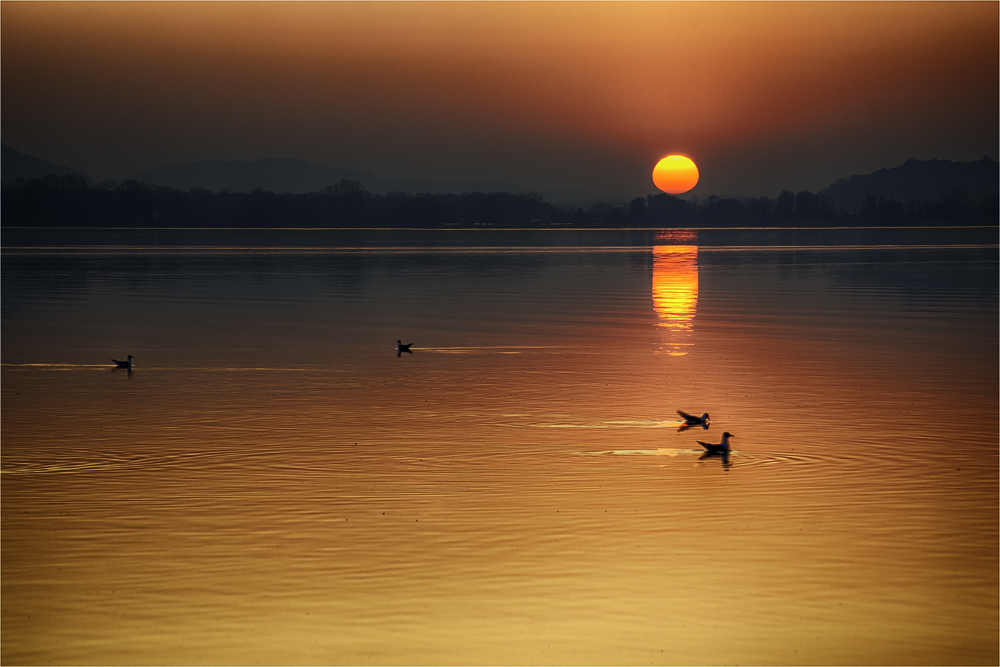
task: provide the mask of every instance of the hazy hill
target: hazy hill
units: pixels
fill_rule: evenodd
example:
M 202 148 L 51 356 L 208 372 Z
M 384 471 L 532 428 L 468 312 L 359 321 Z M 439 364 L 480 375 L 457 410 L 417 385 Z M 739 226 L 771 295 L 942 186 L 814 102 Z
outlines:
M 899 202 L 922 201 L 937 202 L 950 197 L 964 198 L 968 204 L 977 204 L 988 198 L 997 196 L 1000 191 L 1000 172 L 997 161 L 985 156 L 982 160 L 971 162 L 956 162 L 936 159 L 928 160 L 911 159 L 897 167 L 882 169 L 869 174 L 840 179 L 819 193 L 830 198 L 836 207 L 857 212 L 868 193 L 887 200 L 894 199 Z
M 257 188 L 278 193 L 300 194 L 319 191 L 344 179 L 361 182 L 370 193 L 401 192 L 443 194 L 459 194 L 467 192 L 494 192 L 529 193 L 529 188 L 488 181 L 445 181 L 381 178 L 361 171 L 323 167 L 297 159 L 265 159 L 254 161 L 233 161 L 211 160 L 160 168 L 132 175 L 129 179 L 180 189 L 204 188 L 211 191 L 249 192 Z M 882 169 L 870 174 L 840 179 L 819 193 L 831 200 L 836 208 L 858 213 L 867 194 L 904 204 L 911 201 L 938 202 L 947 199 L 973 206 L 998 195 L 1000 176 L 997 160 L 985 157 L 973 162 L 911 159 L 897 167 Z M 50 174 L 68 174 L 82 177 L 91 183 L 91 178 L 83 172 L 51 163 L 22 153 L 6 145 L 2 145 L 2 182 L 8 184 L 19 178 L 34 178 Z M 541 194 L 551 203 L 588 206 L 603 200 L 579 191 L 548 191 Z
M 483 181 L 442 181 L 380 178 L 365 172 L 324 167 L 301 160 L 276 158 L 253 161 L 232 161 L 212 160 L 165 167 L 131 175 L 129 179 L 186 190 L 197 187 L 215 191 L 249 192 L 256 188 L 272 192 L 299 194 L 319 191 L 344 179 L 360 181 L 369 192 L 382 194 L 394 191 L 427 193 L 498 192 L 528 192 L 527 189 L 507 184 Z
M 1 178 L 3 183 L 10 183 L 20 178 L 36 178 L 50 174 L 66 174 L 84 177 L 88 183 L 92 180 L 89 175 L 71 168 L 54 164 L 20 152 L 4 144 L 0 144 L 0 170 L 2 174 Z

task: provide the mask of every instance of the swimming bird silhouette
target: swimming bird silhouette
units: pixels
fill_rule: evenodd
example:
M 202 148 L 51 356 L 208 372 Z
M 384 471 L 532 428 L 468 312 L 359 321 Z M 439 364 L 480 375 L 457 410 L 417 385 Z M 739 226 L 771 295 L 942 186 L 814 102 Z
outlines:
M 723 432 L 722 441 L 720 444 L 714 444 L 698 441 L 698 444 L 702 445 L 708 454 L 721 454 L 726 455 L 730 452 L 729 439 L 734 436 L 728 432 Z
M 709 413 L 705 413 L 700 417 L 696 417 L 678 409 L 677 412 L 685 421 L 685 426 L 701 426 L 706 429 L 708 428 L 710 421 Z
M 413 343 L 407 344 L 402 344 L 400 340 L 397 340 L 397 357 L 400 357 L 403 352 L 409 353 L 410 355 L 414 353 L 409 349 Z
M 130 371 L 132 367 L 132 363 L 133 355 L 128 355 L 126 361 L 121 361 L 113 359 L 112 360 L 117 366 L 117 368 L 124 368 Z

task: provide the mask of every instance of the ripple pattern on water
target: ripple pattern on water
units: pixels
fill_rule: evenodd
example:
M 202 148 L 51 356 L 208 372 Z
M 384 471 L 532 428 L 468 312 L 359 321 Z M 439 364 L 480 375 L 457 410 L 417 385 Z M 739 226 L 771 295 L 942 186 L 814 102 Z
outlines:
M 697 253 L 698 298 L 683 356 L 676 355 L 652 305 L 654 231 L 609 231 L 596 248 L 556 233 L 560 247 L 525 253 L 506 241 L 467 251 L 422 232 L 407 232 L 428 250 L 408 248 L 394 233 L 338 251 L 158 250 L 4 254 L 2 473 L 4 659 L 21 663 L 163 662 L 569 662 L 792 663 L 996 663 L 998 506 L 997 249 L 917 247 L 841 239 L 842 248 L 821 248 L 823 230 L 801 231 L 798 247 L 771 231 L 751 249 L 716 240 Z M 736 436 L 730 457 L 706 457 L 696 441 L 718 442 L 722 430 Z M 682 429 L 676 408 L 713 415 L 711 429 Z M 111 369 L 110 355 L 139 355 L 132 374 Z M 396 358 L 394 340 L 415 341 L 414 355 Z

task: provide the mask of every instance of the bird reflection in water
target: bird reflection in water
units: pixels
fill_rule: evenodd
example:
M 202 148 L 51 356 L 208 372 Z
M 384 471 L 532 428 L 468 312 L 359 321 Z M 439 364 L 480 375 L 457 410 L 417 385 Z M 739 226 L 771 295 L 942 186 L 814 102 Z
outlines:
M 730 460 L 730 452 L 706 452 L 699 457 L 699 461 L 715 459 L 720 459 L 723 469 L 728 470 L 732 467 Z
M 698 293 L 698 249 L 696 232 L 685 230 L 659 231 L 654 239 L 660 244 L 653 246 L 653 263 L 652 294 L 653 308 L 658 318 L 658 325 L 667 333 L 664 349 L 670 356 L 682 356 L 687 354 L 697 307 Z

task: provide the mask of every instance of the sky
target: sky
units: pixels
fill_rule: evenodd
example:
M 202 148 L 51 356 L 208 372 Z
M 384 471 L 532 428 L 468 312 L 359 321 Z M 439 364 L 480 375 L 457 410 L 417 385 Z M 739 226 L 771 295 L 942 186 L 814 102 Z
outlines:
M 303 159 L 323 166 L 361 170 L 386 178 L 499 181 L 544 192 L 571 190 L 622 201 L 656 191 L 650 173 L 660 157 L 677 152 L 694 158 L 702 176 L 692 195 L 774 196 L 783 189 L 816 191 L 842 177 L 898 165 L 910 158 L 968 160 L 999 154 L 1000 26 L 998 2 L 470 2 L 16 2 L 0 1 L 1 141 L 30 155 L 87 172 L 97 180 L 116 179 L 158 167 L 209 159 L 250 160 L 278 157 Z

